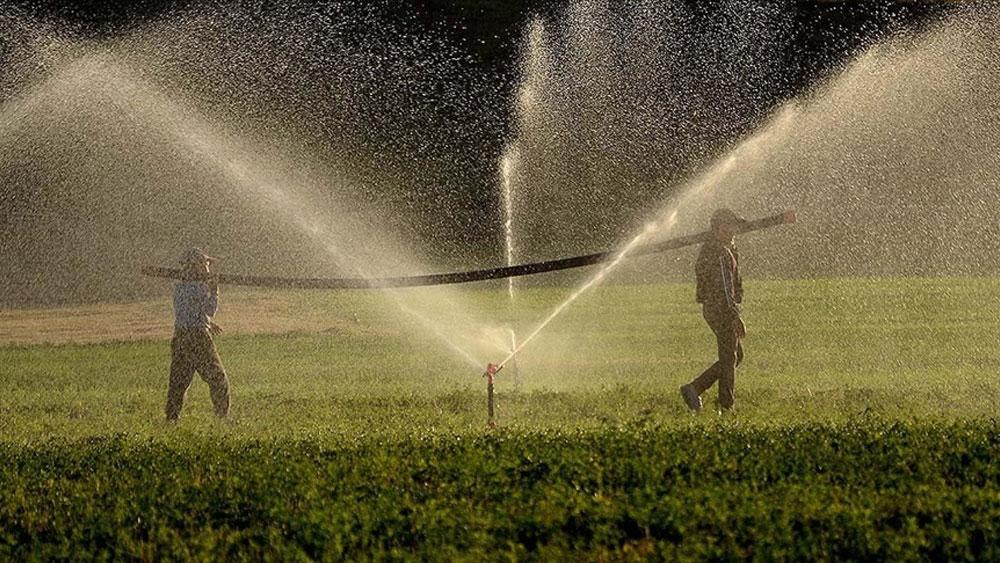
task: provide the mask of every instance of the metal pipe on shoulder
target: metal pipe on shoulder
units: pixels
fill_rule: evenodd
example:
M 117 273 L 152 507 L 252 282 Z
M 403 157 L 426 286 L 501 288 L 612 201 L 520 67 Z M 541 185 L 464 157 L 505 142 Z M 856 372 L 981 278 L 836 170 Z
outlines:
M 232 274 L 192 274 L 179 269 L 151 266 L 142 267 L 142 275 L 180 280 L 207 280 L 211 278 L 220 284 L 272 288 L 311 289 L 370 289 L 411 287 L 454 284 L 524 276 L 587 266 L 609 261 L 617 257 L 618 251 L 606 251 L 585 255 L 532 263 L 469 271 L 411 276 L 379 278 L 294 278 L 270 276 L 255 276 Z M 628 255 L 635 256 L 657 253 L 703 243 L 711 236 L 710 230 L 699 233 L 635 247 Z M 785 224 L 796 223 L 795 211 L 787 211 L 783 213 L 747 222 L 738 230 L 741 234 Z

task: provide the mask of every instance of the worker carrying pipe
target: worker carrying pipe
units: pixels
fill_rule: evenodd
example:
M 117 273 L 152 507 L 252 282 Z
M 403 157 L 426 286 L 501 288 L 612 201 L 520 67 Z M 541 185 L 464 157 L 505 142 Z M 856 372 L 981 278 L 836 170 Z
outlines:
M 453 284 L 524 276 L 587 266 L 610 261 L 616 258 L 618 251 L 607 251 L 585 255 L 525 264 L 461 272 L 385 278 L 295 278 L 239 275 L 229 274 L 212 274 L 214 280 L 221 284 L 274 288 L 314 289 L 368 289 L 410 287 Z M 709 231 L 638 246 L 628 256 L 646 255 L 704 243 L 713 239 L 713 232 Z M 735 235 L 796 222 L 795 214 L 792 210 L 783 213 L 751 221 L 744 221 L 736 228 Z M 184 270 L 154 266 L 144 266 L 141 272 L 147 276 L 184 280 L 204 280 L 198 275 Z
M 710 220 L 710 236 L 702 245 L 695 265 L 696 283 L 696 301 L 702 305 L 703 317 L 716 338 L 717 359 L 707 370 L 690 382 L 680 387 L 680 393 L 688 408 L 697 413 L 702 409 L 701 395 L 718 382 L 718 401 L 721 412 L 728 412 L 734 407 L 735 371 L 744 359 L 743 340 L 746 336 L 746 328 L 741 315 L 743 289 L 739 266 L 739 255 L 735 242 L 736 235 L 746 231 L 745 226 L 747 222 L 728 209 L 716 210 Z

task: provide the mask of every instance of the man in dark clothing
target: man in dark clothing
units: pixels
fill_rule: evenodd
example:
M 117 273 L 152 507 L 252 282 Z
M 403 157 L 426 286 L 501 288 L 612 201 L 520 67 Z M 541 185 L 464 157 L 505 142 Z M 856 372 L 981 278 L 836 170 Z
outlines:
M 742 340 L 746 334 L 739 307 L 743 296 L 742 282 L 739 271 L 738 253 L 733 240 L 746 222 L 728 209 L 718 209 L 711 218 L 711 238 L 702 245 L 696 264 L 696 300 L 703 305 L 703 316 L 715 335 L 717 343 L 718 360 L 697 378 L 679 389 L 685 402 L 692 411 L 699 412 L 702 407 L 701 395 L 717 381 L 719 385 L 719 405 L 725 412 L 733 407 L 735 370 L 743 358 Z
M 167 420 L 178 420 L 189 387 L 196 371 L 208 383 L 215 412 L 220 418 L 228 419 L 230 405 L 229 386 L 225 371 L 216 350 L 212 336 L 221 333 L 221 328 L 212 321 L 218 306 L 218 284 L 209 277 L 209 281 L 184 280 L 177 283 L 174 291 L 175 331 L 171 346 L 172 354 L 166 410 Z M 210 272 L 210 265 L 213 259 L 197 248 L 191 248 L 185 252 L 181 259 L 185 271 L 193 278 L 203 277 Z

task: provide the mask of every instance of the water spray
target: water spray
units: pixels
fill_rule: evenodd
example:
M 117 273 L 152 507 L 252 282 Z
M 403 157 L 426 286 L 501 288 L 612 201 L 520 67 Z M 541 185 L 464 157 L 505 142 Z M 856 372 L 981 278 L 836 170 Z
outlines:
M 235 275 L 194 273 L 175 269 L 147 266 L 142 269 L 143 274 L 149 276 L 191 280 L 206 280 L 210 278 L 219 283 L 265 287 L 329 289 L 352 289 L 419 286 L 449 284 L 527 275 L 580 267 L 606 262 L 610 262 L 602 274 L 627 257 L 652 254 L 703 243 L 709 240 L 712 235 L 711 230 L 699 233 L 643 245 L 636 244 L 644 237 L 639 236 L 623 249 L 549 261 L 476 271 L 389 278 L 345 278 L 315 279 L 241 276 Z M 494 390 L 495 376 L 507 363 L 512 362 L 515 367 L 515 379 L 517 375 L 516 355 L 528 344 L 577 296 L 585 291 L 603 276 L 598 275 L 544 321 L 525 339 L 518 343 L 511 330 L 511 350 L 507 357 L 497 364 L 489 363 L 483 375 L 487 380 L 488 425 L 495 428 L 495 403 Z M 739 234 L 796 222 L 796 215 L 793 210 L 779 214 L 746 222 L 737 230 Z
M 179 269 L 154 266 L 143 266 L 142 275 L 180 280 L 206 280 L 211 277 L 220 284 L 273 288 L 300 289 L 373 289 L 445 285 L 524 276 L 582 267 L 622 259 L 622 251 L 607 251 L 547 261 L 471 271 L 384 278 L 298 278 L 228 274 L 195 274 Z M 631 249 L 627 256 L 639 256 L 658 253 L 703 243 L 711 237 L 710 230 L 700 233 L 637 246 Z M 747 222 L 738 233 L 744 233 L 795 222 L 795 214 L 792 210 L 783 213 Z
M 513 220 L 514 216 L 513 199 L 513 185 L 514 171 L 518 156 L 518 150 L 516 144 L 507 147 L 501 160 L 500 173 L 502 184 L 501 196 L 503 201 L 504 217 L 505 249 L 505 266 L 514 266 L 514 241 Z M 514 277 L 508 277 L 507 281 L 508 295 L 508 304 L 513 318 L 515 311 Z M 519 367 L 515 357 L 513 365 L 513 381 L 516 389 L 520 387 L 520 378 Z M 516 349 L 516 337 L 514 329 L 510 327 L 511 350 Z
M 520 388 L 521 381 L 520 380 L 520 370 L 516 354 L 511 359 L 513 381 L 515 388 Z M 514 330 L 511 327 L 510 331 L 511 343 L 511 352 L 517 350 L 517 342 Z
M 529 343 L 554 319 L 571 303 L 603 278 L 613 268 L 629 255 L 648 254 L 651 248 L 679 248 L 675 245 L 685 246 L 709 240 L 713 235 L 711 231 L 707 231 L 686 237 L 682 237 L 655 244 L 637 245 L 648 233 L 651 227 L 650 227 L 622 249 L 613 255 L 609 264 L 587 283 L 576 291 L 543 321 L 532 333 L 510 352 L 506 358 L 497 364 L 501 368 L 516 357 L 519 352 Z M 791 224 L 796 222 L 796 213 L 790 210 L 781 214 L 746 222 L 738 228 L 736 234 L 740 234 L 784 224 Z

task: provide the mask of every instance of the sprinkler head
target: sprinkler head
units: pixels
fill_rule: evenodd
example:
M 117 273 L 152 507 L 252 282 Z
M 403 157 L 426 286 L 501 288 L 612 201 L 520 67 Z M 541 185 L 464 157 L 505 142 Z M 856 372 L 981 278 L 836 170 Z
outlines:
M 491 377 L 503 369 L 503 365 L 497 365 L 492 363 L 488 363 L 484 376 Z

